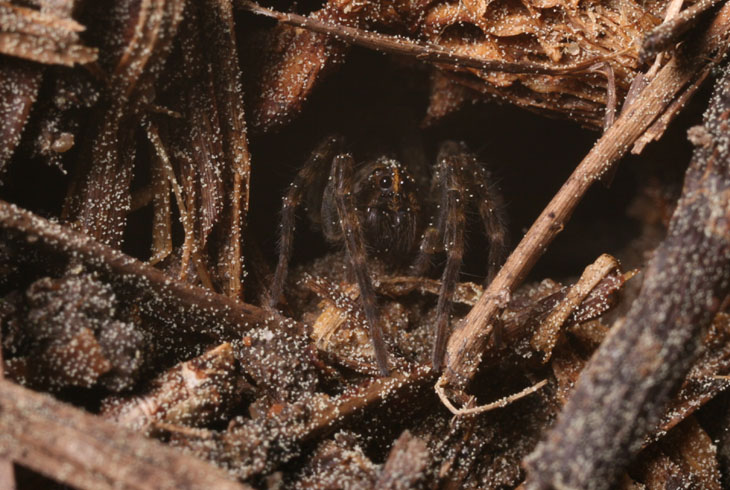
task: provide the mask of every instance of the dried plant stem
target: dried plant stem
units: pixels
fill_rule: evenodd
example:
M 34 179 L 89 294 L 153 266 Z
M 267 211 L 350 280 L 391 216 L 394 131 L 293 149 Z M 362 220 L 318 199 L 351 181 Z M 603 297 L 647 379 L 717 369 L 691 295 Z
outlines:
M 37 245 L 42 245 L 66 257 L 71 257 L 86 268 L 99 272 L 113 282 L 118 283 L 136 298 L 139 306 L 172 327 L 211 335 L 215 337 L 235 335 L 268 321 L 273 321 L 270 315 L 260 308 L 228 298 L 205 289 L 176 281 L 159 270 L 98 242 L 84 234 L 46 220 L 6 202 L 0 200 L 0 236 L 11 239 L 14 235 L 22 241 L 29 241 Z
M 435 389 L 442 403 L 456 416 L 463 416 L 481 414 L 495 409 L 504 407 L 537 391 L 547 384 L 547 380 L 543 380 L 518 392 L 500 399 L 494 402 L 474 407 L 462 408 L 456 408 L 447 397 L 440 379 Z
M 234 298 L 243 298 L 243 274 L 242 233 L 246 226 L 246 220 L 249 204 L 249 189 L 251 158 L 248 147 L 242 88 L 238 77 L 241 71 L 239 67 L 231 0 L 206 0 L 206 5 L 202 10 L 206 27 L 203 35 L 211 45 L 209 52 L 211 54 L 216 95 L 221 116 L 220 121 L 223 134 L 225 154 L 229 160 L 233 181 L 230 199 L 231 211 L 230 217 L 231 221 L 227 268 L 228 272 L 226 294 Z
M 167 56 L 182 18 L 185 5 L 185 1 L 143 0 L 134 16 L 129 17 L 135 21 L 128 28 L 133 33 L 109 79 L 107 90 L 107 98 L 110 104 L 109 110 L 103 115 L 97 134 L 92 145 L 92 158 L 76 177 L 77 182 L 69 188 L 63 216 L 73 216 L 82 229 L 95 238 L 117 248 L 121 248 L 124 227 L 131 203 L 130 185 L 133 177 L 134 151 L 130 151 L 134 124 L 146 107 L 149 90 L 161 71 L 156 68 Z
M 603 254 L 592 264 L 586 267 L 579 280 L 568 291 L 565 297 L 558 305 L 541 323 L 530 342 L 533 349 L 543 354 L 543 362 L 547 362 L 550 357 L 559 337 L 561 327 L 590 293 L 612 270 L 617 269 L 619 265 L 615 258 L 607 254 Z
M 158 129 L 156 125 L 148 120 L 144 120 L 143 125 L 147 133 L 148 138 L 152 144 L 158 156 L 161 176 L 160 177 L 167 181 L 175 196 L 177 205 L 180 213 L 180 220 L 184 230 L 184 239 L 183 250 L 180 269 L 180 279 L 184 281 L 188 268 L 188 263 L 190 256 L 197 248 L 194 242 L 195 235 L 192 220 L 185 201 L 183 197 L 183 193 L 175 175 L 172 165 L 167 152 L 160 138 Z M 156 260 L 149 262 L 156 263 L 165 258 L 172 250 L 172 245 L 168 238 L 169 245 L 164 252 L 165 253 L 153 258 Z
M 640 63 L 644 63 L 664 50 L 679 41 L 680 36 L 687 32 L 699 19 L 701 14 L 719 3 L 722 0 L 700 0 L 677 15 L 673 16 L 658 26 L 647 35 L 643 41 L 640 53 Z
M 605 57 L 595 58 L 578 64 L 565 66 L 550 66 L 527 62 L 510 62 L 501 60 L 477 58 L 463 55 L 434 44 L 418 43 L 401 36 L 387 35 L 338 24 L 330 23 L 313 18 L 290 13 L 284 13 L 263 7 L 249 0 L 236 0 L 237 7 L 250 12 L 275 19 L 279 22 L 321 33 L 330 35 L 338 39 L 349 43 L 387 53 L 414 57 L 420 60 L 451 65 L 469 67 L 489 71 L 513 73 L 529 73 L 555 75 L 562 75 L 593 70 L 593 66 L 610 58 Z
M 468 315 L 462 325 L 452 334 L 447 348 L 448 362 L 444 374 L 446 385 L 463 390 L 476 371 L 492 330 L 491 322 L 504 304 L 504 300 L 524 278 L 552 241 L 563 228 L 577 205 L 591 185 L 612 168 L 627 151 L 631 145 L 667 108 L 678 94 L 710 66 L 716 63 L 710 56 L 724 53 L 728 48 L 727 38 L 730 27 L 730 6 L 725 6 L 718 14 L 712 26 L 698 40 L 699 49 L 680 58 L 676 57 L 668 62 L 598 141 L 546 207 L 509 257 L 497 276 Z
M 304 442 L 318 439 L 330 433 L 348 421 L 352 417 L 368 407 L 392 397 L 397 396 L 405 390 L 414 389 L 433 380 L 435 376 L 429 366 L 416 366 L 404 372 L 394 372 L 391 376 L 371 379 L 366 386 L 360 388 L 353 392 L 347 392 L 334 399 L 328 409 L 318 410 L 316 416 L 302 434 L 300 440 Z
M 527 461 L 530 474 L 528 489 L 569 488 L 607 489 L 642 445 L 648 432 L 653 429 L 666 408 L 666 403 L 691 366 L 702 345 L 703 334 L 730 291 L 730 150 L 726 142 L 730 130 L 730 68 L 726 67 L 717 84 L 702 126 L 690 129 L 690 138 L 696 146 L 691 163 L 687 171 L 682 195 L 671 220 L 667 237 L 657 249 L 647 269 L 643 287 L 624 321 L 614 327 L 579 377 L 575 389 L 552 430 Z
M 231 480 L 225 472 L 209 464 L 83 411 L 2 379 L 0 383 L 0 455 L 11 457 L 19 463 L 57 480 L 80 488 L 99 489 L 133 488 L 138 489 L 244 489 L 249 487 Z

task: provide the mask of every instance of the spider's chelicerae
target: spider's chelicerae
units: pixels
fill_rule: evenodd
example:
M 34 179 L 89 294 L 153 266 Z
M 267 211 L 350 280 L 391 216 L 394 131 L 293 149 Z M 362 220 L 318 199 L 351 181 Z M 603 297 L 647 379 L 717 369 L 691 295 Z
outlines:
M 368 258 L 375 257 L 397 268 L 409 265 L 411 274 L 421 275 L 428 271 L 433 254 L 444 252 L 446 257 L 437 306 L 434 344 L 432 361 L 434 370 L 439 371 L 443 361 L 453 294 L 458 278 L 464 250 L 466 215 L 471 205 L 478 211 L 490 243 L 488 257 L 488 281 L 492 279 L 504 256 L 506 239 L 502 201 L 484 166 L 462 143 L 451 141 L 441 143 L 432 176 L 430 189 L 419 189 L 404 165 L 391 158 L 383 157 L 356 166 L 352 155 L 342 152 L 342 140 L 337 137 L 328 137 L 317 147 L 289 187 L 283 199 L 278 261 L 271 289 L 271 307 L 275 306 L 281 297 L 292 250 L 296 208 L 303 202 L 309 203 L 311 221 L 318 222 L 327 241 L 345 245 L 349 267 L 360 289 L 360 295 L 379 369 L 384 376 L 389 372 L 387 351 L 383 338 L 378 307 L 368 268 Z

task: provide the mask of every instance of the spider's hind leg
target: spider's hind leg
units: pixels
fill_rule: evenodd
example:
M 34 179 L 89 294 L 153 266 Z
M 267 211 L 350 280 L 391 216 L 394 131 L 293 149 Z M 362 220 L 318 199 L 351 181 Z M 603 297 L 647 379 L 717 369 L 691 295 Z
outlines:
M 366 255 L 364 238 L 352 195 L 354 162 L 352 156 L 347 154 L 340 154 L 333 159 L 331 179 L 334 184 L 335 202 L 347 254 L 349 260 L 360 290 L 360 296 L 369 329 L 370 338 L 373 346 L 378 367 L 382 376 L 387 376 L 389 372 L 388 357 L 387 349 L 383 339 L 383 333 L 375 295 L 366 264 Z
M 341 138 L 337 136 L 329 136 L 320 143 L 297 174 L 294 180 L 289 186 L 282 200 L 280 231 L 278 246 L 278 260 L 269 294 L 269 306 L 274 307 L 278 304 L 282 294 L 288 271 L 288 267 L 292 252 L 293 238 L 295 226 L 296 210 L 318 180 L 328 174 L 328 169 L 334 155 L 339 151 L 342 144 Z

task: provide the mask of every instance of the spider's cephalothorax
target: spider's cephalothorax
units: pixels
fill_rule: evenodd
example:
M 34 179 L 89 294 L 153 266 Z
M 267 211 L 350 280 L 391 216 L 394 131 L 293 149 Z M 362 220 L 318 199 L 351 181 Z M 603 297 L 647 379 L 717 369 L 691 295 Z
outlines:
M 331 242 L 344 243 L 351 272 L 357 282 L 379 369 L 385 375 L 389 372 L 387 351 L 383 340 L 377 304 L 367 265 L 368 258 L 374 256 L 392 265 L 412 264 L 412 273 L 423 274 L 428 269 L 432 254 L 444 252 L 446 256 L 436 314 L 436 337 L 433 353 L 433 368 L 439 371 L 443 361 L 452 299 L 462 261 L 467 210 L 470 205 L 476 208 L 483 222 L 490 246 L 487 258 L 489 281 L 493 277 L 503 258 L 506 242 L 502 203 L 484 166 L 468 151 L 463 143 L 446 141 L 440 147 L 430 189 L 418 189 L 403 165 L 392 159 L 383 157 L 356 168 L 352 155 L 340 152 L 341 140 L 336 137 L 329 137 L 319 145 L 290 186 L 283 200 L 279 257 L 271 290 L 271 307 L 276 305 L 282 293 L 292 249 L 295 209 L 304 200 L 318 199 L 321 205 L 310 207 L 310 218 L 321 225 L 325 237 Z M 424 208 L 428 209 L 431 221 L 426 227 L 422 217 Z M 317 185 L 327 177 L 326 184 Z
M 354 200 L 354 212 L 362 229 L 362 233 L 368 255 L 374 255 L 390 265 L 403 264 L 414 250 L 420 230 L 420 208 L 417 198 L 417 191 L 415 183 L 403 165 L 391 158 L 381 157 L 360 167 L 355 171 L 352 189 Z M 321 223 L 325 237 L 332 242 L 342 242 L 343 231 L 335 200 L 336 192 L 334 179 L 330 179 L 324 191 L 321 209 Z

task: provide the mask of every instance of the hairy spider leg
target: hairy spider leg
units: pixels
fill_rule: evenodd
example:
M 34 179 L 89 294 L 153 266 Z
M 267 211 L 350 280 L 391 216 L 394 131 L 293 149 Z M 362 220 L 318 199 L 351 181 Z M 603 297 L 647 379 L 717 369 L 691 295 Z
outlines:
M 501 194 L 497 189 L 487 170 L 482 167 L 473 155 L 468 155 L 480 178 L 474 180 L 471 188 L 475 194 L 475 200 L 489 244 L 488 265 L 485 285 L 491 283 L 506 258 L 507 246 L 507 222 L 504 203 Z
M 296 211 L 303 199 L 309 187 L 314 184 L 319 177 L 327 174 L 327 166 L 331 164 L 332 158 L 341 145 L 341 138 L 334 136 L 330 136 L 320 143 L 297 174 L 283 198 L 280 227 L 280 235 L 278 245 L 278 260 L 270 291 L 269 305 L 273 308 L 279 303 L 288 272 L 288 266 L 291 257 L 295 227 Z
M 367 270 L 365 244 L 357 214 L 352 193 L 354 160 L 352 156 L 347 154 L 340 154 L 335 157 L 332 164 L 332 177 L 335 187 L 335 201 L 347 254 L 359 288 L 361 300 L 369 328 L 370 338 L 373 346 L 378 367 L 382 376 L 389 375 L 388 353 L 384 341 L 376 299 L 373 287 Z
M 500 193 L 494 184 L 489 172 L 473 154 L 469 152 L 465 144 L 458 142 L 445 142 L 440 149 L 454 155 L 454 164 L 450 167 L 455 174 L 458 187 L 464 189 L 468 192 L 469 202 L 475 203 L 484 227 L 486 237 L 489 243 L 489 250 L 487 258 L 487 274 L 484 284 L 489 285 L 496 275 L 504 260 L 507 248 L 506 218 L 503 201 Z M 499 344 L 503 335 L 501 321 L 495 320 L 492 331 L 497 344 Z
M 420 246 L 418 255 L 411 268 L 411 273 L 415 276 L 422 276 L 426 274 L 432 262 L 432 256 L 441 251 L 443 247 L 444 226 L 446 213 L 442 212 L 442 208 L 440 204 L 439 211 L 436 216 L 436 221 L 429 224 L 424 231 Z M 432 177 L 430 192 L 432 196 L 442 191 L 442 183 L 443 173 L 437 164 Z
M 458 180 L 456 176 L 458 166 L 462 164 L 464 156 L 454 150 L 452 142 L 446 142 L 440 146 L 437 164 L 437 172 L 442 172 L 441 198 L 438 223 L 444 223 L 443 243 L 446 254 L 446 263 L 442 275 L 436 314 L 435 338 L 432 359 L 432 363 L 434 371 L 440 371 L 443 363 L 448 333 L 449 319 L 453 302 L 453 296 L 462 262 L 464 250 L 464 231 L 466 224 L 466 189 Z

